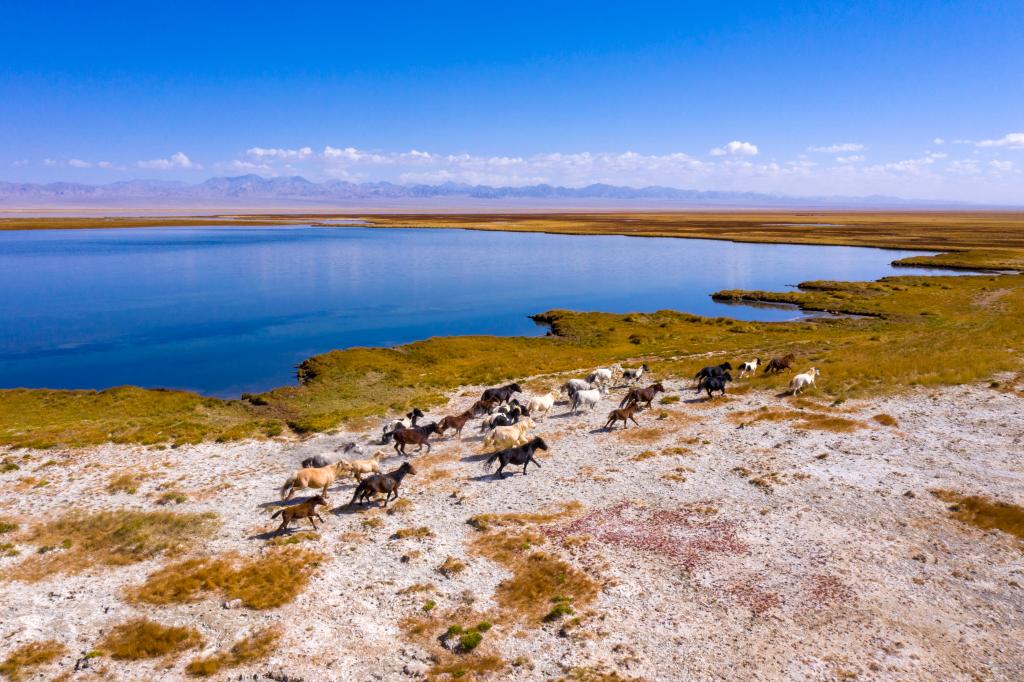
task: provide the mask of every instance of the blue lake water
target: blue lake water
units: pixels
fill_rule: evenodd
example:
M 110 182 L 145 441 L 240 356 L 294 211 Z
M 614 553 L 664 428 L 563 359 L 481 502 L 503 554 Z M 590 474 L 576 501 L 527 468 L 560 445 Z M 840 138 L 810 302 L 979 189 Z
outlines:
M 186 389 L 227 397 L 293 383 L 295 366 L 305 358 L 337 347 L 394 345 L 433 336 L 465 334 L 532 335 L 545 333 L 527 315 L 557 308 L 621 312 L 669 309 L 749 320 L 784 320 L 799 316 L 798 311 L 717 304 L 708 297 L 713 291 L 735 288 L 778 290 L 813 279 L 870 280 L 893 274 L 934 274 L 935 270 L 892 269 L 890 262 L 913 252 L 843 247 L 745 244 L 706 240 L 557 235 L 443 230 L 283 227 L 203 227 L 179 228 L 13 231 L 0 232 L 0 387 L 101 388 L 125 384 Z

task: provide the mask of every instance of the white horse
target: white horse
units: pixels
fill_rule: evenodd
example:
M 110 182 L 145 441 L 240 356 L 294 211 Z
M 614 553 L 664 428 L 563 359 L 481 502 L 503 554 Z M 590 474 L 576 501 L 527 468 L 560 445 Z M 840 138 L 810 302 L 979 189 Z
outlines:
M 813 367 L 804 373 L 794 376 L 789 385 L 792 395 L 796 395 L 808 386 L 816 385 L 815 381 L 820 372 L 817 368 Z
M 546 416 L 549 411 L 554 405 L 556 396 L 552 391 L 542 396 L 537 396 L 532 398 L 528 401 L 527 408 L 532 417 Z
M 757 358 L 750 361 L 744 362 L 739 365 L 739 377 L 742 378 L 748 373 L 754 373 L 761 364 L 761 358 Z
M 593 410 L 601 399 L 603 392 L 599 389 L 582 390 L 575 393 L 571 407 L 571 411 L 574 413 L 578 412 L 581 408 L 585 407 L 589 410 Z

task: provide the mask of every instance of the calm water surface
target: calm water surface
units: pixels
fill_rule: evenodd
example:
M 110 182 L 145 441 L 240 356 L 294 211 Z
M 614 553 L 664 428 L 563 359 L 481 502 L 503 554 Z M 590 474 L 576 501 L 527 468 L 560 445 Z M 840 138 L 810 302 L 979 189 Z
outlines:
M 716 304 L 708 295 L 723 288 L 779 289 L 812 279 L 869 280 L 892 274 L 934 274 L 934 270 L 893 269 L 888 263 L 912 252 L 842 247 L 740 244 L 721 241 L 603 236 L 597 237 L 443 230 L 282 227 L 265 228 L 203 227 L 198 228 L 14 231 L 0 232 L 0 387 L 102 388 L 122 384 L 190 389 L 221 397 L 293 383 L 295 366 L 305 358 L 337 347 L 394 345 L 433 336 L 464 334 L 528 335 L 545 333 L 526 316 L 555 308 L 620 312 L 667 309 L 750 320 L 785 320 L 800 315 L 795 311 Z

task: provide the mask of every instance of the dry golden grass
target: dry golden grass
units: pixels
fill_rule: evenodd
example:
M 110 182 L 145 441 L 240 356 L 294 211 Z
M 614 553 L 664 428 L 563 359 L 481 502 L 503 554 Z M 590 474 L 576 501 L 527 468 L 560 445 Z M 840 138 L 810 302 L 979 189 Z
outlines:
M 604 667 L 577 667 L 569 670 L 565 676 L 549 682 L 645 682 L 645 678 L 629 677 L 621 675 L 617 672 Z
M 112 628 L 98 645 L 98 649 L 116 660 L 138 660 L 178 654 L 188 649 L 202 646 L 203 641 L 199 633 L 194 629 L 182 627 L 166 626 L 146 618 L 135 618 Z
M 949 508 L 955 519 L 984 530 L 996 529 L 1024 540 L 1024 507 L 979 496 L 966 496 L 953 491 L 939 489 L 931 491 L 933 495 L 950 504 Z
M 300 532 L 292 533 L 285 535 L 279 535 L 271 538 L 266 542 L 266 546 L 279 547 L 298 544 L 308 541 L 319 541 L 321 537 L 319 533 L 308 531 L 302 531 Z
M 510 571 L 512 576 L 500 582 L 493 595 L 501 610 L 511 618 L 529 624 L 539 624 L 552 608 L 552 603 L 559 598 L 571 601 L 577 607 L 585 606 L 597 597 L 597 584 L 584 573 L 550 553 L 535 548 L 545 543 L 544 535 L 528 530 L 487 533 L 474 539 L 471 546 L 474 553 L 492 560 Z
M 872 420 L 881 425 L 886 426 L 890 426 L 894 427 L 899 425 L 896 419 L 890 415 L 882 413 L 873 416 Z
M 225 669 L 264 659 L 273 652 L 281 635 L 281 631 L 277 626 L 256 631 L 236 642 L 226 651 L 220 652 L 211 656 L 194 659 L 186 667 L 186 671 L 189 675 L 199 677 L 208 677 L 219 673 Z
M 386 509 L 386 513 L 390 515 L 406 513 L 414 509 L 413 503 L 403 497 L 391 503 L 389 507 Z
M 121 510 L 88 513 L 80 512 L 69 512 L 53 520 L 36 525 L 26 534 L 26 540 L 42 548 L 62 548 L 30 557 L 11 570 L 10 578 L 30 582 L 44 579 L 58 573 L 75 573 L 95 565 L 120 566 L 154 558 L 167 553 L 186 549 L 210 535 L 218 525 L 215 514 L 182 514 L 171 512 L 145 512 Z
M 506 662 L 500 657 L 496 655 L 486 655 L 470 654 L 465 656 L 453 657 L 446 657 L 434 664 L 427 673 L 427 679 L 432 682 L 436 680 L 478 680 L 485 679 L 507 667 Z
M 691 454 L 690 449 L 683 447 L 669 447 L 656 451 L 650 450 L 646 450 L 634 456 L 632 461 L 642 461 L 656 457 L 677 456 L 682 456 Z
M 785 421 L 792 421 L 794 428 L 809 430 L 822 430 L 836 432 L 850 432 L 863 427 L 863 423 L 849 418 L 805 410 L 791 410 L 766 406 L 756 410 L 735 412 L 729 416 L 730 420 L 746 425 L 764 421 L 770 422 Z
M 106 489 L 108 493 L 114 494 L 123 492 L 130 494 L 135 494 L 142 480 L 146 477 L 144 474 L 132 473 L 120 473 L 112 476 L 108 482 Z
M 416 538 L 424 538 L 433 536 L 433 532 L 428 527 L 410 527 L 397 530 L 392 536 L 397 539 Z
M 0 665 L 0 676 L 13 681 L 18 681 L 34 673 L 36 668 L 49 664 L 65 653 L 67 649 L 65 645 L 55 640 L 46 640 L 26 644 L 12 650 L 4 661 Z
M 219 592 L 229 600 L 239 599 L 249 609 L 266 609 L 278 607 L 293 600 L 306 586 L 314 570 L 325 557 L 321 553 L 295 547 L 268 551 L 259 557 L 244 559 L 234 554 L 202 559 L 192 559 L 168 565 L 152 574 L 139 586 L 126 590 L 126 597 L 130 602 L 160 605 L 175 603 L 189 603 L 197 600 L 206 593 Z
M 527 524 L 546 523 L 562 519 L 581 510 L 584 506 L 577 501 L 570 501 L 561 504 L 561 510 L 546 512 L 511 513 L 501 514 L 481 514 L 470 517 L 467 522 L 474 527 L 482 531 L 509 526 L 519 526 Z
M 446 577 L 450 578 L 462 572 L 466 567 L 465 563 L 449 555 L 444 562 L 437 567 L 437 571 Z
M 668 431 L 662 428 L 648 427 L 635 428 L 619 430 L 615 432 L 619 440 L 626 443 L 637 444 L 647 444 L 656 442 L 668 435 Z

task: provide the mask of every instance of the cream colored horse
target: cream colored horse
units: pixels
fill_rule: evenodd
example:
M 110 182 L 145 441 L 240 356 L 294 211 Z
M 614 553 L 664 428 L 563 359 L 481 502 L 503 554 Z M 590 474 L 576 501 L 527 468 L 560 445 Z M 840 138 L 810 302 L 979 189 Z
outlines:
M 304 488 L 322 488 L 322 494 L 326 499 L 328 487 L 340 476 L 345 474 L 347 469 L 347 462 L 339 462 L 339 463 L 317 468 L 305 468 L 297 470 L 285 482 L 280 491 L 281 498 L 285 500 L 291 499 L 297 489 Z

